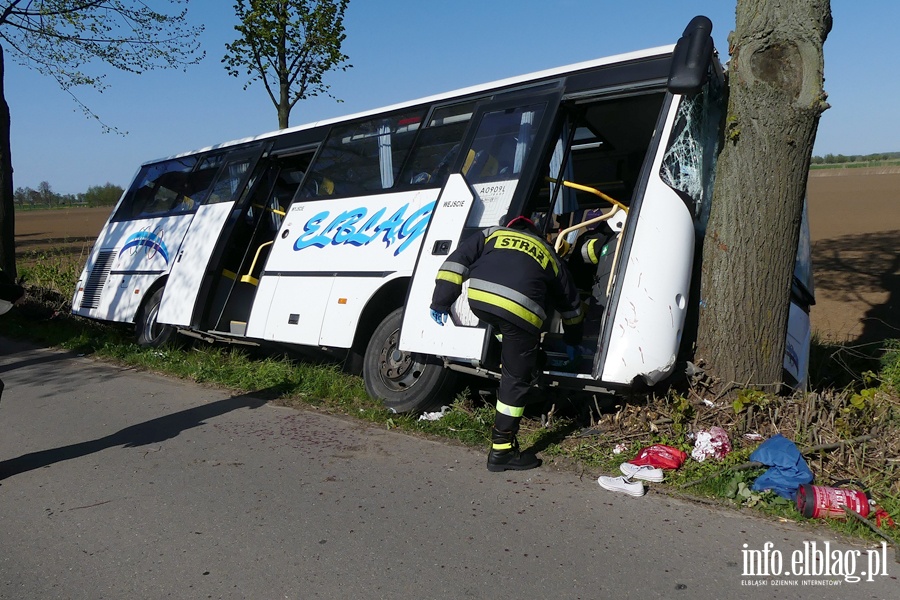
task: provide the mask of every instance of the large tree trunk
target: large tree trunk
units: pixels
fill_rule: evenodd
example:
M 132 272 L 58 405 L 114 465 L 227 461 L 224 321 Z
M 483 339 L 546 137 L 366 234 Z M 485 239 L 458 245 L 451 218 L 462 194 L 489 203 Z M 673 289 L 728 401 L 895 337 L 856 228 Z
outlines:
M 0 269 L 13 279 L 17 278 L 15 250 L 15 223 L 13 181 L 13 171 L 11 157 L 10 124 L 10 111 L 5 99 L 4 76 L 5 78 L 3 49 L 0 45 Z
M 823 90 L 823 44 L 831 26 L 830 0 L 737 0 L 736 29 L 729 38 L 731 59 L 729 66 L 729 94 L 724 147 L 719 158 L 711 212 L 704 243 L 697 356 L 723 381 L 756 388 L 781 383 L 791 284 L 809 165 L 819 117 L 827 107 Z

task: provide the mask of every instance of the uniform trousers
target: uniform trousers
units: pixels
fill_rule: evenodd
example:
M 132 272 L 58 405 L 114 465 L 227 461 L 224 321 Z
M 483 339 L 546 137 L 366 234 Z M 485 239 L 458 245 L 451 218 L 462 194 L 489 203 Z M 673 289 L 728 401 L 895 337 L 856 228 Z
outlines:
M 540 333 L 524 329 L 492 314 L 477 310 L 472 310 L 480 319 L 490 324 L 502 335 L 501 348 L 501 375 L 500 386 L 496 408 L 494 428 L 500 431 L 516 432 L 530 393 L 539 378 L 538 362 L 540 355 Z

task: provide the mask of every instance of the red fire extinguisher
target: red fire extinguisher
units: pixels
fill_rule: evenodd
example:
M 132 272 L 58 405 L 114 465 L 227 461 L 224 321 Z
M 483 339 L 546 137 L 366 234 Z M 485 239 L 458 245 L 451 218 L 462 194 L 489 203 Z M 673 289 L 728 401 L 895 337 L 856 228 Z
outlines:
M 844 506 L 862 516 L 867 517 L 870 511 L 870 499 L 867 493 L 859 490 L 836 487 L 850 483 L 855 483 L 850 480 L 842 480 L 834 483 L 834 487 L 830 487 L 807 484 L 801 484 L 798 489 L 797 498 L 797 509 L 805 518 L 847 518 Z

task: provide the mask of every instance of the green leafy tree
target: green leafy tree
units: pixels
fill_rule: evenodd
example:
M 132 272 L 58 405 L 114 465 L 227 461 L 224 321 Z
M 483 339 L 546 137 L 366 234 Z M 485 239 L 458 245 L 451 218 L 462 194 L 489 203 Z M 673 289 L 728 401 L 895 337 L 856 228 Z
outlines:
M 704 242 L 701 290 L 702 297 L 697 354 L 708 363 L 723 382 L 760 387 L 781 383 L 792 278 L 811 155 L 820 116 L 828 106 L 823 88 L 824 74 L 823 44 L 832 26 L 830 0 L 737 0 L 735 31 L 730 35 L 729 94 L 724 147 L 718 160 L 713 202 Z
M 120 186 L 110 183 L 100 186 L 91 186 L 83 193 L 78 196 L 79 201 L 86 204 L 91 207 L 102 206 L 111 206 L 116 204 L 122 195 L 124 191 Z
M 51 207 L 58 202 L 58 196 L 54 193 L 50 184 L 46 181 L 41 181 L 38 186 L 37 191 L 40 199 L 40 203 L 48 207 Z
M 240 36 L 235 42 L 226 45 L 226 54 L 222 61 L 230 75 L 239 77 L 243 74 L 249 77 L 244 89 L 255 81 L 261 81 L 277 111 L 279 128 L 288 128 L 290 112 L 299 100 L 324 94 L 333 97 L 322 77 L 331 70 L 346 70 L 352 66 L 346 63 L 348 57 L 340 51 L 345 38 L 343 20 L 349 0 L 237 0 L 233 7 L 240 23 L 234 27 Z
M 15 251 L 14 201 L 10 139 L 10 114 L 3 85 L 5 59 L 7 54 L 21 64 L 53 78 L 89 116 L 99 119 L 75 94 L 75 89 L 85 86 L 99 90 L 106 88 L 103 73 L 92 73 L 89 69 L 99 61 L 123 71 L 139 74 L 152 69 L 183 67 L 201 60 L 198 37 L 203 27 L 189 27 L 186 22 L 187 0 L 8 0 L 0 2 L 0 269 L 16 278 Z

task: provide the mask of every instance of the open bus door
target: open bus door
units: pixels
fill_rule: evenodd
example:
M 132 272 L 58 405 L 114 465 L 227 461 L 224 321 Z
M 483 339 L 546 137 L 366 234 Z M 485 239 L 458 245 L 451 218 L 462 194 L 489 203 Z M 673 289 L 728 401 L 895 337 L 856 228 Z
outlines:
M 234 152 L 227 157 L 206 200 L 197 210 L 176 257 L 166 284 L 156 321 L 160 323 L 185 326 L 190 326 L 198 303 L 198 295 L 205 276 L 210 266 L 210 259 L 220 240 L 223 228 L 264 149 L 263 144 L 253 148 Z
M 257 172 L 235 209 L 231 220 L 224 230 L 219 255 L 213 257 L 214 270 L 211 277 L 211 290 L 208 296 L 207 308 L 200 319 L 200 327 L 208 333 L 223 333 L 233 336 L 246 336 L 250 314 L 253 309 L 268 260 L 291 205 L 309 191 L 309 187 L 301 187 L 318 145 L 311 144 L 281 152 L 273 151 L 256 166 Z
M 454 174 L 450 176 L 438 200 L 422 245 L 407 299 L 399 345 L 400 350 L 481 362 L 487 349 L 488 328 L 469 311 L 465 288 L 451 310 L 452 317 L 444 327 L 439 326 L 430 318 L 429 309 L 437 271 L 447 256 L 457 248 L 466 235 L 491 226 L 503 225 L 525 205 L 525 198 L 539 170 L 537 166 L 549 139 L 562 93 L 559 87 L 543 88 L 539 91 L 509 93 L 484 102 L 476 110 L 473 120 L 476 125 L 469 133 L 456 160 Z

